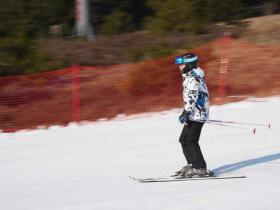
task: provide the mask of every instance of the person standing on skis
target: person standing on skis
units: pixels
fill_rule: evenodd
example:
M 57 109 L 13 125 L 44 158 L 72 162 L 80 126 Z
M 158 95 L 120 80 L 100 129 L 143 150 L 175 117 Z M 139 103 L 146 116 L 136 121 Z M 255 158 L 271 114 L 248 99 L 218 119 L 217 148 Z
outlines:
M 179 121 L 184 125 L 182 132 L 179 139 L 185 158 L 188 164 L 179 171 L 175 173 L 175 176 L 191 177 L 194 176 L 206 176 L 210 174 L 207 170 L 207 166 L 200 148 L 199 144 L 199 140 L 202 128 L 204 124 L 208 119 L 209 115 L 209 95 L 207 87 L 204 78 L 204 71 L 198 67 L 198 56 L 192 53 L 188 53 L 181 56 L 175 58 L 175 64 L 178 65 L 183 79 L 183 94 L 184 108 L 182 113 L 179 117 Z

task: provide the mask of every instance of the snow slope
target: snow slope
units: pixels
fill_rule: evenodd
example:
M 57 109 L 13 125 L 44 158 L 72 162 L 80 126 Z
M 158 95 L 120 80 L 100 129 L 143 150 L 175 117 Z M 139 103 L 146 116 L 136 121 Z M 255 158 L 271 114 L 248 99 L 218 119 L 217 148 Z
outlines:
M 161 176 L 166 176 L 181 168 L 185 163 L 178 140 L 182 127 L 177 121 L 180 110 L 175 110 L 129 118 L 122 117 L 111 121 L 94 123 L 77 126 L 73 125 L 64 128 L 53 127 L 48 130 L 23 131 L 12 134 L 0 133 L 0 210 L 117 210 L 146 210 L 227 209 L 261 210 L 265 209 L 274 210 L 279 209 L 280 181 L 280 110 L 280 97 L 266 99 L 235 103 L 221 106 L 211 106 L 211 119 L 228 120 L 258 123 L 271 123 L 271 130 L 264 126 L 257 127 L 256 134 L 252 132 L 254 126 L 225 127 L 211 124 L 206 124 L 203 129 L 200 143 L 209 167 L 222 175 L 247 175 L 247 179 L 223 180 L 211 180 L 184 182 L 160 183 L 152 183 L 142 184 L 130 180 L 128 176 L 142 177 Z

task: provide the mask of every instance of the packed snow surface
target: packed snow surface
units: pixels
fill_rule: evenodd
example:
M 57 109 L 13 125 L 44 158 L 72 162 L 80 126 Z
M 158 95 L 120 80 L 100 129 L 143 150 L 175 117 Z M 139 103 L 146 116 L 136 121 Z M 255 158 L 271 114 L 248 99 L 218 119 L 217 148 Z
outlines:
M 144 178 L 149 177 L 166 177 L 186 164 L 178 140 L 182 127 L 178 122 L 178 116 L 181 110 L 172 110 L 160 113 L 155 113 L 129 117 L 121 116 L 113 120 L 62 127 L 55 126 L 45 130 L 22 131 L 12 134 L 0 133 L 0 210 L 135 210 L 180 210 L 195 209 L 232 210 L 241 209 L 248 210 L 279 209 L 280 179 L 280 97 L 264 99 L 256 99 L 219 106 L 210 106 L 211 119 L 263 124 L 263 126 L 254 125 L 232 124 L 225 126 L 208 123 L 203 126 L 200 144 L 209 168 L 221 176 L 246 175 L 246 179 L 192 181 L 184 182 L 154 183 L 139 183 L 129 179 L 129 176 Z M 252 134 L 255 127 L 256 133 Z M 271 128 L 267 128 L 270 122 Z

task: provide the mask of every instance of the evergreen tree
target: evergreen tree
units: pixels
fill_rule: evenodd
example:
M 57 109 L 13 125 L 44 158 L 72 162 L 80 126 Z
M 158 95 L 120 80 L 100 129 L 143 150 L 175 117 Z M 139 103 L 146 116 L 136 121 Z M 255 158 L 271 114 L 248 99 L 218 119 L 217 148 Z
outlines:
M 190 31 L 198 33 L 203 32 L 203 29 L 210 23 L 218 21 L 222 21 L 229 22 L 240 19 L 242 16 L 242 5 L 240 0 L 228 0 L 224 1 L 214 0 L 165 0 L 161 1 L 157 0 L 148 0 L 147 2 L 149 6 L 153 9 L 154 15 L 148 19 L 148 28 L 156 31 L 165 32 L 176 31 L 174 32 L 183 31 Z
M 0 6 L 0 18 L 3 22 L 0 27 L 0 75 L 9 75 L 27 73 L 37 70 L 41 70 L 47 68 L 51 68 L 48 64 L 49 57 L 45 53 L 40 51 L 38 46 L 37 37 L 40 35 L 47 34 L 48 24 L 45 20 L 47 19 L 46 15 L 49 7 L 52 4 L 42 4 L 35 0 L 26 1 L 16 0 L 12 0 L 10 1 L 1 1 Z
M 207 28 L 211 23 L 218 22 L 232 23 L 241 18 L 259 14 L 279 12 L 280 3 L 279 0 L 227 0 L 223 1 L 217 0 L 123 0 L 116 1 L 99 0 L 90 0 L 91 20 L 98 35 L 101 34 L 118 34 L 138 30 L 147 29 L 158 32 L 185 32 L 204 33 Z M 40 69 L 48 69 L 52 67 L 48 65 L 50 58 L 45 53 L 41 52 L 37 40 L 42 37 L 47 37 L 49 34 L 49 27 L 52 25 L 58 25 L 62 26 L 62 36 L 67 36 L 71 34 L 74 26 L 75 18 L 75 0 L 30 0 L 26 1 L 20 0 L 8 0 L 6 1 L 0 1 L 0 75 L 14 74 L 31 72 Z M 256 13 L 257 9 L 262 12 Z

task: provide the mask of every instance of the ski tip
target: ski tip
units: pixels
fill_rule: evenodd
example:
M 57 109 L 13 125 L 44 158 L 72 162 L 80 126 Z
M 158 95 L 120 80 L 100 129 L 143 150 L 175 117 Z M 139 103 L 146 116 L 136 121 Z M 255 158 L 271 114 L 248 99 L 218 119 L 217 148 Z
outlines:
M 138 179 L 134 177 L 130 176 L 129 177 L 129 178 L 135 181 L 138 181 Z

